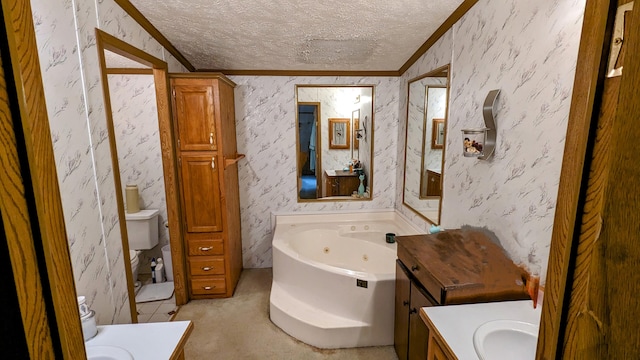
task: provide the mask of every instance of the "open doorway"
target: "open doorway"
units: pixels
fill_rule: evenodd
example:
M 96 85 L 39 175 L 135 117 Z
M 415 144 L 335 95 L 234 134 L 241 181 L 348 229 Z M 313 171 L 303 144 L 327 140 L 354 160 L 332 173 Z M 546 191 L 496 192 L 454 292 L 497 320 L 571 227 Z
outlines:
M 149 264 L 152 257 L 171 257 L 165 263 L 166 274 L 174 281 L 170 284 L 159 284 L 157 297 L 154 291 L 146 301 L 159 300 L 171 300 L 176 306 L 186 303 L 185 281 L 182 261 L 184 257 L 180 236 L 180 209 L 177 195 L 176 162 L 169 104 L 168 71 L 166 63 L 100 30 L 96 30 L 107 118 L 108 138 L 110 142 L 122 241 L 123 254 L 129 261 L 125 261 L 130 304 L 133 322 L 151 320 L 135 302 L 145 288 L 136 293 L 135 288 L 136 280 L 133 273 L 137 267 L 140 273 L 152 273 Z M 125 213 L 124 196 L 124 184 L 136 183 L 140 193 L 134 197 L 141 202 L 135 210 Z M 126 225 L 130 216 L 143 219 L 144 224 L 133 225 L 138 229 L 147 227 L 151 229 L 149 236 L 134 235 L 132 240 Z M 147 212 L 156 212 L 157 226 L 148 221 Z M 148 238 L 149 242 L 141 243 L 137 239 Z M 145 209 L 145 213 L 138 217 L 143 212 L 136 209 Z
M 318 122 L 320 111 L 320 103 L 299 103 L 297 111 L 297 121 L 299 145 L 297 152 L 298 161 L 299 197 L 301 199 L 316 199 L 320 198 L 322 193 L 321 146 L 321 132 L 318 128 Z

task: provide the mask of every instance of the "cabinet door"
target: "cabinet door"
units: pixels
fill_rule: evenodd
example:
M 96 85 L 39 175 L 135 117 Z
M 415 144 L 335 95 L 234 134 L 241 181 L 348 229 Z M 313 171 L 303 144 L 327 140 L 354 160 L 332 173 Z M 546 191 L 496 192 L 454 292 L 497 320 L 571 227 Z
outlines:
M 427 358 L 427 353 L 429 337 L 429 331 L 419 314 L 419 309 L 423 307 L 434 306 L 428 298 L 412 281 L 411 283 L 410 299 L 409 334 L 409 353 L 408 360 L 423 360 Z
M 399 260 L 396 260 L 396 267 L 395 300 L 395 313 L 394 336 L 394 346 L 399 360 L 408 360 L 409 329 L 409 316 L 410 294 L 410 279 L 406 274 Z
M 427 171 L 427 191 L 426 195 L 429 196 L 441 196 L 441 175 L 437 173 L 431 171 Z
M 182 151 L 198 151 L 217 150 L 216 130 L 215 129 L 213 85 L 184 85 L 180 84 L 173 86 L 174 92 L 174 115 L 178 129 L 179 149 Z
M 208 154 L 199 154 L 195 155 L 182 153 L 181 158 L 181 168 L 184 212 L 186 224 L 186 231 L 195 233 L 210 232 L 218 232 L 223 230 L 222 221 L 221 196 L 219 182 L 219 165 L 214 153 Z
M 450 360 L 455 358 L 449 356 L 447 351 L 444 350 L 444 346 L 441 344 L 441 340 L 439 336 L 432 335 L 429 344 L 429 355 L 428 360 Z

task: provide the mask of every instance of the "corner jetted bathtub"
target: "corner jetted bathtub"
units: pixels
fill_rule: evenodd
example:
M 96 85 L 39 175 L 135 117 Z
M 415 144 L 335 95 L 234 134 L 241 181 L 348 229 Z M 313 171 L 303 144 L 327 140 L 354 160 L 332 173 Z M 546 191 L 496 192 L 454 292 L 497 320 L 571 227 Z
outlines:
M 391 345 L 394 338 L 394 312 L 396 244 L 386 243 L 385 234 L 407 235 L 421 232 L 393 211 L 366 213 L 276 216 L 276 225 L 272 244 L 273 254 L 273 280 L 270 298 L 270 317 L 273 323 L 290 335 L 308 344 L 321 348 L 338 348 Z

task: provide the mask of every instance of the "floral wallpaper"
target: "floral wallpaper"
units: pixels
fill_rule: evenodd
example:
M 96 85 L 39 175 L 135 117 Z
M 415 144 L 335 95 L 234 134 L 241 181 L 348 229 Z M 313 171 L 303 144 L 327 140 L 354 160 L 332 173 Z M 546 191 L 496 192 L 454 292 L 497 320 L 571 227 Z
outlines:
M 114 181 L 95 33 L 95 28 L 99 28 L 161 59 L 167 59 L 172 71 L 185 71 L 160 44 L 149 35 L 112 0 L 102 0 L 74 2 L 66 0 L 32 0 L 31 4 L 51 132 L 72 264 L 78 294 L 86 296 L 88 305 L 95 310 L 98 324 L 129 323 L 131 319 L 125 273 L 129 260 L 128 255 L 122 253 L 122 247 Z
M 441 222 L 444 228 L 458 228 L 464 225 L 484 227 L 495 233 L 512 259 L 545 279 L 573 82 L 585 2 L 581 0 L 544 0 L 535 2 L 480 0 L 424 55 L 403 75 L 402 87 L 406 90 L 407 80 L 446 64 L 451 63 L 451 84 L 444 171 L 443 200 Z M 462 128 L 484 127 L 481 107 L 488 92 L 494 89 L 502 90 L 496 104 L 497 145 L 494 157 L 488 161 L 462 157 Z M 399 210 L 426 230 L 429 224 L 411 212 L 401 201 L 399 189 L 396 199 Z M 399 152 L 403 153 L 404 141 L 402 129 L 399 133 Z M 406 98 L 401 95 L 400 108 L 406 107 Z M 407 120 L 403 117 L 400 123 L 403 129 Z
M 357 211 L 375 209 L 393 209 L 395 198 L 397 158 L 398 106 L 399 78 L 379 77 L 362 78 L 348 77 L 281 77 L 259 76 L 230 76 L 237 85 L 235 89 L 235 103 L 238 152 L 246 154 L 246 160 L 239 162 L 239 174 L 244 268 L 272 267 L 271 243 L 272 239 L 272 214 L 311 211 Z M 296 84 L 374 85 L 374 104 L 373 123 L 375 127 L 373 164 L 368 167 L 373 168 L 373 199 L 364 201 L 319 202 L 297 202 L 295 121 L 296 117 L 295 88 Z

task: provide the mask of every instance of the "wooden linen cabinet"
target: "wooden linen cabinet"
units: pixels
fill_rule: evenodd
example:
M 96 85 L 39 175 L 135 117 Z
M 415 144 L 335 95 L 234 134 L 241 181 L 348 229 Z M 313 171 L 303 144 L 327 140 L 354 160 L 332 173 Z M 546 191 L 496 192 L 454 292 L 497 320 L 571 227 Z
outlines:
M 242 256 L 237 161 L 245 157 L 237 152 L 233 89 L 236 85 L 220 73 L 199 73 L 195 74 L 171 74 L 172 102 L 179 166 L 180 197 L 182 206 L 183 238 L 187 256 L 187 271 L 190 299 L 226 297 L 232 296 L 242 270 Z

